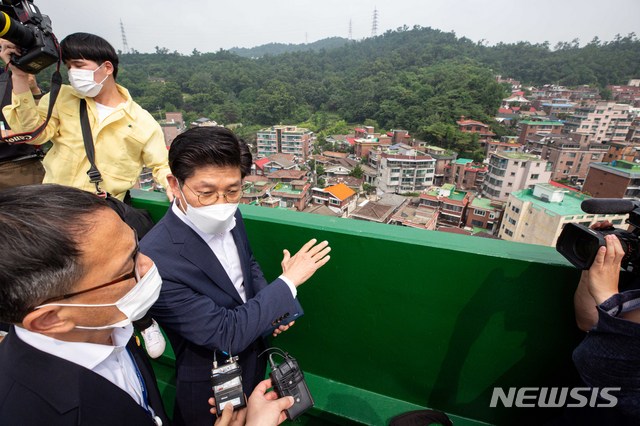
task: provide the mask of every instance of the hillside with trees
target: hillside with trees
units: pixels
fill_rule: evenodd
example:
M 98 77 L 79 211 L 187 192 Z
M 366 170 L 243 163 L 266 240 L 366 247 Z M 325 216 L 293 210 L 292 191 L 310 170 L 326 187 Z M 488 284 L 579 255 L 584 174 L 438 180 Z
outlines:
M 404 27 L 373 38 L 349 42 L 338 47 L 266 55 L 260 58 L 248 58 L 226 51 L 211 53 L 194 52 L 187 56 L 158 47 L 153 54 L 122 54 L 118 80 L 142 106 L 159 118 L 167 111 L 183 111 L 186 121 L 206 116 L 224 124 L 241 123 L 248 129 L 281 123 L 304 123 L 316 131 L 329 131 L 342 123 L 370 123 L 381 129 L 404 128 L 416 137 L 442 144 L 461 143 L 464 151 L 474 152 L 473 141 L 455 133 L 455 120 L 463 116 L 490 123 L 498 135 L 506 133 L 492 119 L 507 92 L 505 87 L 495 82 L 494 76 L 499 73 L 533 85 L 553 83 L 571 86 L 586 84 L 603 88 L 608 84 L 624 84 L 631 78 L 640 78 L 640 42 L 634 34 L 608 41 L 593 40 L 582 47 L 575 41 L 556 45 L 521 43 L 489 46 L 431 28 Z

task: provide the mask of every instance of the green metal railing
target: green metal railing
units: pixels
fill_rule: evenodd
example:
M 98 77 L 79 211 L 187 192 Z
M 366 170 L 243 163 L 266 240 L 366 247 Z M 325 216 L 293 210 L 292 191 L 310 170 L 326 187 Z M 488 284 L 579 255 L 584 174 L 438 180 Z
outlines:
M 294 354 L 305 371 L 317 405 L 313 415 L 332 422 L 383 425 L 395 414 L 421 407 L 429 407 L 447 412 L 458 425 L 489 423 L 496 424 L 538 424 L 560 414 L 553 409 L 491 408 L 489 404 L 494 387 L 555 387 L 577 385 L 577 377 L 571 361 L 571 352 L 581 339 L 573 317 L 572 295 L 580 275 L 552 248 L 301 213 L 243 205 L 241 209 L 254 252 L 268 280 L 279 276 L 283 248 L 293 253 L 310 238 L 329 241 L 332 248 L 331 261 L 298 290 L 306 315 L 272 343 Z M 167 205 L 163 195 L 135 192 L 134 205 L 149 209 L 156 221 L 165 213 Z M 172 354 L 166 354 L 157 366 L 167 401 L 172 399 Z

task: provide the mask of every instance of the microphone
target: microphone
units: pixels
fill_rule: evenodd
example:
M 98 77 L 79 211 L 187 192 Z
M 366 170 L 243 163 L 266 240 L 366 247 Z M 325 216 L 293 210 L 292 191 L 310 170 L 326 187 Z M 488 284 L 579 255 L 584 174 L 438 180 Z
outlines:
M 591 198 L 593 199 L 584 200 L 581 204 L 581 208 L 585 213 L 596 214 L 616 214 L 629 213 L 639 206 L 633 200 L 610 198 Z

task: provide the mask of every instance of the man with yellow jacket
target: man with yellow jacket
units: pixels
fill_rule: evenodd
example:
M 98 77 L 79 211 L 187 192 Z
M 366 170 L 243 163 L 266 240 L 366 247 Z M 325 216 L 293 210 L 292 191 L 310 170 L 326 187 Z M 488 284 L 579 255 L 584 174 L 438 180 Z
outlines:
M 169 171 L 166 147 L 162 131 L 159 125 L 149 113 L 132 100 L 127 90 L 116 83 L 118 68 L 118 57 L 114 49 L 107 41 L 96 35 L 85 33 L 75 33 L 66 37 L 60 44 L 62 60 L 68 70 L 70 85 L 62 85 L 46 130 L 28 143 L 39 144 L 51 140 L 53 145 L 42 162 L 46 171 L 43 183 L 54 183 L 71 186 L 92 192 L 96 191 L 95 185 L 90 183 L 87 173 L 90 167 L 85 151 L 79 116 L 80 98 L 86 98 L 88 117 L 94 140 L 96 165 L 102 176 L 101 189 L 123 200 L 138 178 L 143 166 L 151 168 L 155 181 L 167 190 L 167 195 L 172 198 L 167 180 Z M 28 74 L 11 65 L 13 87 L 12 104 L 2 109 L 10 128 L 17 132 L 31 132 L 44 122 L 49 104 L 49 95 L 45 95 L 36 106 L 28 84 Z M 20 55 L 20 49 L 8 42 L 3 42 L 0 56 L 8 64 L 12 54 Z

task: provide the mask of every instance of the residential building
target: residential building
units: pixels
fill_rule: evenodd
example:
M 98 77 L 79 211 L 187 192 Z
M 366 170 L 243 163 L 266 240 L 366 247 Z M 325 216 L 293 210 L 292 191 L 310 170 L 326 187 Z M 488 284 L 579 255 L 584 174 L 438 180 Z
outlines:
M 265 177 L 257 175 L 249 175 L 244 178 L 243 196 L 240 203 L 245 204 L 257 204 L 259 205 L 262 199 L 268 198 L 271 190 L 276 184 L 266 179 Z
M 377 201 L 373 201 L 367 200 L 362 203 L 351 213 L 350 217 L 359 220 L 363 220 L 381 223 L 387 223 L 393 214 L 409 202 L 409 198 L 393 194 L 385 194 Z
M 463 190 L 473 190 L 480 191 L 488 170 L 488 165 L 480 163 L 475 163 L 470 159 L 463 159 L 461 158 L 449 164 L 445 169 L 445 183 L 452 184 L 456 187 Z
M 446 168 L 457 159 L 457 153 L 443 148 L 427 145 L 426 144 L 420 149 L 434 158 L 436 162 L 435 165 L 435 171 L 433 185 L 440 186 L 445 183 Z
M 431 156 L 403 144 L 399 144 L 389 147 L 388 152 L 382 152 L 376 151 L 376 155 L 374 156 L 375 166 L 378 172 L 377 185 L 381 191 L 397 193 L 418 192 L 433 185 L 436 160 Z M 372 156 L 370 154 L 370 166 Z
M 257 134 L 256 141 L 258 157 L 264 157 L 278 153 L 291 154 L 297 157 L 301 161 L 306 161 L 312 152 L 314 136 L 313 132 L 305 128 L 299 128 L 296 126 L 286 126 L 280 125 L 260 130 Z
M 297 169 L 297 165 L 295 161 L 295 156 L 292 154 L 274 154 L 267 157 L 258 159 L 254 161 L 254 171 L 256 175 L 265 176 L 279 170 L 288 170 Z
M 550 134 L 545 136 L 535 135 L 528 141 L 528 148 L 552 164 L 551 168 L 552 172 L 551 179 L 561 181 L 567 181 L 573 184 L 582 184 L 586 176 L 590 162 L 601 162 L 607 151 L 608 145 L 599 144 L 590 142 L 590 138 L 586 135 L 577 133 L 570 134 Z
M 499 140 L 490 140 L 486 143 L 485 150 L 485 158 L 488 158 L 491 154 L 495 153 L 499 153 L 516 152 L 521 151 L 522 145 L 518 142 L 518 138 L 514 136 L 504 136 Z
M 486 196 L 493 200 L 502 201 L 506 201 L 511 192 L 526 188 L 531 187 L 538 183 L 544 183 L 548 182 L 552 174 L 551 163 L 544 160 L 538 156 L 524 153 L 504 153 L 502 154 L 492 154 L 489 159 L 489 168 L 482 186 L 482 195 Z
M 579 133 L 589 135 L 590 142 L 595 143 L 599 143 L 624 142 L 630 127 L 632 119 L 630 112 L 630 105 L 611 102 L 598 102 L 586 104 L 576 108 L 574 113 L 568 117 L 565 123 L 565 131 Z
M 276 183 L 268 193 L 270 197 L 278 201 L 279 207 L 284 208 L 296 209 L 298 211 L 304 211 L 311 199 L 311 184 L 304 180 L 296 180 L 289 182 L 282 182 Z
M 312 192 L 313 204 L 324 204 L 331 208 L 332 210 L 341 212 L 342 217 L 346 217 L 355 210 L 357 201 L 357 193 L 343 183 L 339 183 L 339 184 L 327 187 L 323 189 L 319 188 L 313 188 Z
M 465 218 L 465 227 L 477 230 L 480 228 L 491 233 L 498 230 L 504 207 L 504 203 L 493 201 L 489 199 L 475 196 L 467 206 Z
M 560 134 L 564 126 L 563 122 L 559 121 L 543 120 L 536 121 L 532 120 L 526 120 L 519 123 L 520 129 L 518 141 L 521 145 L 524 145 L 529 137 L 536 134 L 542 134 L 546 135 L 551 134 Z
M 484 147 L 487 142 L 492 139 L 496 135 L 490 130 L 489 126 L 481 122 L 474 120 L 467 119 L 463 116 L 457 122 L 460 131 L 464 133 L 470 133 L 477 134 L 480 145 Z
M 609 163 L 591 163 L 583 187 L 583 191 L 588 194 L 596 198 L 640 198 L 640 164 L 627 161 L 622 160 Z
M 388 223 L 390 224 L 428 230 L 436 230 L 438 219 L 440 212 L 436 210 L 415 206 L 411 204 L 407 204 L 391 216 Z
M 615 225 L 623 226 L 627 214 L 603 215 L 587 214 L 582 211 L 581 202 L 592 197 L 575 191 L 566 190 L 549 184 L 536 184 L 533 189 L 525 189 L 511 193 L 507 203 L 499 233 L 500 238 L 511 241 L 549 246 L 555 245 L 565 223 L 578 223 L 588 227 L 598 222 L 606 220 L 611 222 Z
M 470 192 L 457 190 L 454 184 L 446 184 L 440 187 L 432 187 L 428 190 L 420 194 L 420 206 L 438 211 L 437 226 L 449 226 L 460 227 L 463 223 L 463 217 L 465 213 L 465 209 L 470 200 Z

